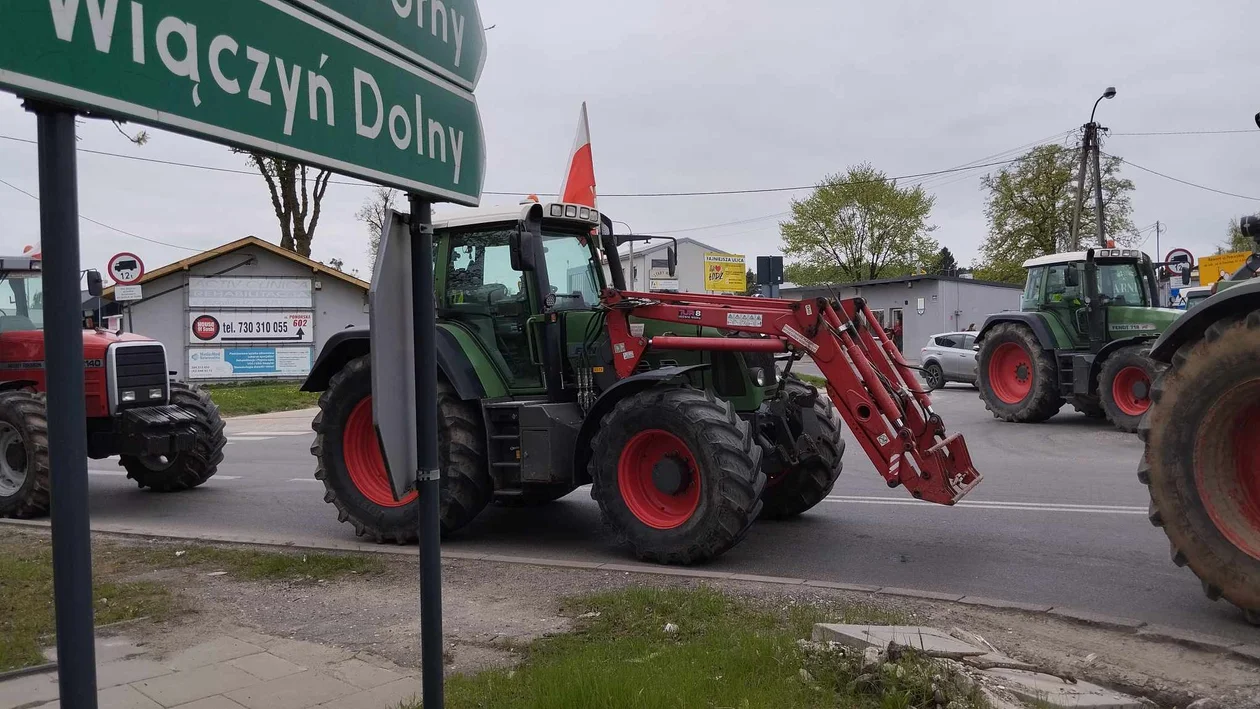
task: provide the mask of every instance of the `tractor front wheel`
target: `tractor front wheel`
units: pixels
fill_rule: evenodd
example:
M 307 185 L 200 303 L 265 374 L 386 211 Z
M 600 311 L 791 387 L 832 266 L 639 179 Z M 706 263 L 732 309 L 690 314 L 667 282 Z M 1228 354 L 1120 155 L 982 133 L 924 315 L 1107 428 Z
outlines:
M 755 442 L 751 425 L 738 417 L 731 404 L 717 398 L 710 392 L 684 387 L 656 387 L 621 400 L 603 420 L 593 444 L 593 454 L 589 469 L 593 482 L 592 494 L 618 538 L 632 547 L 639 558 L 662 563 L 687 564 L 711 560 L 740 542 L 762 508 L 761 496 L 766 476 L 760 471 L 761 449 Z
M 765 519 L 784 519 L 797 516 L 817 505 L 831 492 L 843 468 L 842 457 L 845 449 L 839 413 L 828 397 L 816 396 L 813 406 L 813 413 L 821 430 L 813 441 L 817 449 L 817 455 L 768 478 L 762 499 L 764 504 L 761 517 Z M 797 398 L 813 394 L 813 387 L 790 375 L 784 383 L 784 396 L 792 403 Z M 800 413 L 789 413 L 788 426 L 792 435 L 798 437 L 804 433 Z
M 170 403 L 193 413 L 197 419 L 194 424 L 195 438 L 192 449 L 168 456 L 154 455 L 120 455 L 120 465 L 126 469 L 128 477 L 136 481 L 139 487 L 158 492 L 174 492 L 192 489 L 206 482 L 217 472 L 218 465 L 224 458 L 223 451 L 227 441 L 224 432 L 225 425 L 218 407 L 205 390 L 174 381 L 170 386 Z
M 1260 357 L 1260 311 L 1254 311 L 1244 320 L 1226 320 L 1213 324 L 1200 341 L 1181 346 L 1169 370 L 1160 374 L 1152 390 L 1153 403 L 1140 431 L 1146 443 L 1138 478 L 1148 486 L 1151 498 L 1150 521 L 1169 536 L 1173 562 L 1190 568 L 1201 580 L 1206 595 L 1213 600 L 1224 598 L 1240 607 L 1251 622 L 1260 626 L 1260 458 L 1256 455 L 1255 438 L 1260 429 Z
M 367 536 L 379 542 L 413 543 L 417 538 L 418 496 L 414 491 L 395 501 L 373 421 L 370 355 L 350 361 L 332 380 L 318 402 L 320 411 L 311 424 L 317 435 L 310 451 L 317 459 L 315 478 L 323 482 L 325 489 L 324 501 L 336 507 L 339 521 L 352 523 L 358 536 Z M 438 454 L 442 474 L 440 498 L 440 527 L 444 536 L 466 525 L 487 506 L 494 490 L 487 466 L 484 431 L 477 403 L 462 401 L 442 376 L 438 377 Z
M 1149 348 L 1138 346 L 1129 346 L 1116 351 L 1104 361 L 1099 374 L 1099 392 L 1102 405 L 1108 419 L 1119 430 L 1131 433 L 1136 432 L 1142 417 L 1149 409 L 1151 404 L 1150 391 L 1160 368 L 1149 356 Z
M 1023 324 L 1007 322 L 995 325 L 983 338 L 978 356 L 978 365 L 980 397 L 995 417 L 1005 421 L 1025 423 L 1043 422 L 1058 413 L 1065 401 L 1060 394 L 1054 353 L 1043 349 L 1032 331 Z
M 44 395 L 25 391 L 0 392 L 0 517 L 33 518 L 47 515 L 50 508 L 50 471 L 48 455 L 48 434 Z

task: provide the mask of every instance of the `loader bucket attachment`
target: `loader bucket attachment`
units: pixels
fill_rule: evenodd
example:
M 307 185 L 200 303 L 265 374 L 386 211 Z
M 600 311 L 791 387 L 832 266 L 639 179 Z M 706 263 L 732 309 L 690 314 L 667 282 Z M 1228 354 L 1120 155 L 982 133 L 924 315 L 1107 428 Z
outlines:
M 932 408 L 931 399 L 863 299 L 798 301 L 686 293 L 674 294 L 609 290 L 600 299 L 610 313 L 607 321 L 619 377 L 631 376 L 647 349 L 788 352 L 813 359 L 827 380 L 826 391 L 862 447 L 890 487 L 904 486 L 914 498 L 945 505 L 953 505 L 981 481 L 961 434 L 948 434 L 940 416 Z M 634 337 L 629 327 L 629 316 L 757 334 L 761 338 L 725 338 L 662 336 L 652 338 Z

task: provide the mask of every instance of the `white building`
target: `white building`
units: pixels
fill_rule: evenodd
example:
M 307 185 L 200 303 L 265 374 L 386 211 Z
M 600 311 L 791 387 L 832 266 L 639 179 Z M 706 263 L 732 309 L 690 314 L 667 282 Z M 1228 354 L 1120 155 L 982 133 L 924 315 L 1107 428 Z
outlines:
M 667 249 L 675 245 L 671 239 L 658 238 L 648 242 L 634 242 L 634 259 L 635 271 L 633 277 L 630 268 L 630 255 L 628 251 L 621 253 L 621 262 L 628 286 L 631 290 L 675 290 L 660 282 L 667 279 Z M 729 253 L 710 245 L 686 237 L 677 239 L 677 264 L 675 275 L 678 292 L 705 292 L 706 275 L 704 258 L 706 252 Z M 657 281 L 657 287 L 653 287 L 653 281 Z

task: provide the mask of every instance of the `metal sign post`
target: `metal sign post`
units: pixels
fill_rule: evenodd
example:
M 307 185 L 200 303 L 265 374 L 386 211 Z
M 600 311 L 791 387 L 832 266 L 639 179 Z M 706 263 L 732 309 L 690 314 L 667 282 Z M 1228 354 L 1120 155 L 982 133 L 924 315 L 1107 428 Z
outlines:
M 52 489 L 51 510 L 54 591 L 60 703 L 66 709 L 95 709 L 97 705 L 94 647 L 91 546 L 89 522 L 82 327 L 76 159 L 75 114 L 53 105 L 27 104 L 38 116 L 38 148 L 41 238 L 43 262 L 45 324 L 44 331 L 48 430 Z
M 418 463 L 415 485 L 419 496 L 420 593 L 423 706 L 438 708 L 443 706 L 442 619 L 440 548 L 440 496 L 441 488 L 438 452 L 436 331 L 436 309 L 433 270 L 433 232 L 430 200 L 413 193 L 410 197 L 411 213 L 410 221 L 416 416 Z

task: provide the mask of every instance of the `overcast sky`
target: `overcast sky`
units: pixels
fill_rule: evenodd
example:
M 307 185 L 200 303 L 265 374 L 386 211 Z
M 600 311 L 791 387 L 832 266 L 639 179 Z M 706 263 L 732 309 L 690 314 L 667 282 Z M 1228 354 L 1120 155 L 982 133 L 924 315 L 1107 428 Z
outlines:
M 1110 136 L 1103 150 L 1189 182 L 1260 199 L 1260 136 L 1252 117 L 1260 108 L 1260 54 L 1252 31 L 1260 21 L 1260 3 L 1245 0 L 1202 2 L 885 2 L 880 3 L 728 0 L 584 0 L 480 0 L 490 53 L 477 94 L 488 143 L 486 190 L 519 194 L 558 191 L 582 100 L 589 104 L 597 180 L 602 194 L 759 188 L 806 185 L 863 160 L 891 175 L 913 174 L 1016 155 L 1010 150 L 1081 126 L 1100 91 L 1113 84 L 1120 94 L 1099 107 L 1099 121 L 1114 133 L 1253 129 L 1240 135 Z M 80 202 L 82 215 L 148 238 L 201 250 L 253 234 L 278 243 L 280 232 L 261 178 L 80 154 Z M 640 232 L 675 232 L 748 257 L 781 251 L 777 223 L 789 208 L 792 192 L 756 195 L 658 198 L 604 197 L 599 207 Z M 1134 221 L 1140 228 L 1159 220 L 1168 226 L 1161 247 L 1187 246 L 1198 255 L 1211 252 L 1234 216 L 1260 211 L 1260 201 L 1215 194 L 1126 167 L 1123 173 L 1136 183 Z M 975 258 L 986 229 L 979 170 L 930 179 L 924 185 L 938 200 L 931 216 L 936 238 L 966 264 Z M 149 145 L 134 148 L 107 122 L 91 121 L 81 127 L 81 148 L 235 169 L 245 163 L 219 146 L 152 129 Z M 328 190 L 313 247 L 316 260 L 339 259 L 367 273 L 366 232 L 353 217 L 369 190 L 335 183 Z M 143 242 L 84 221 L 81 234 L 84 265 L 104 270 L 105 260 L 120 249 L 139 253 L 151 269 L 194 253 Z M 39 238 L 37 202 L 0 184 L 0 252 L 15 253 Z M 0 180 L 37 192 L 36 146 L 0 138 Z M 0 136 L 34 139 L 36 122 L 11 95 L 0 95 Z M 482 204 L 514 203 L 520 198 L 486 195 Z

